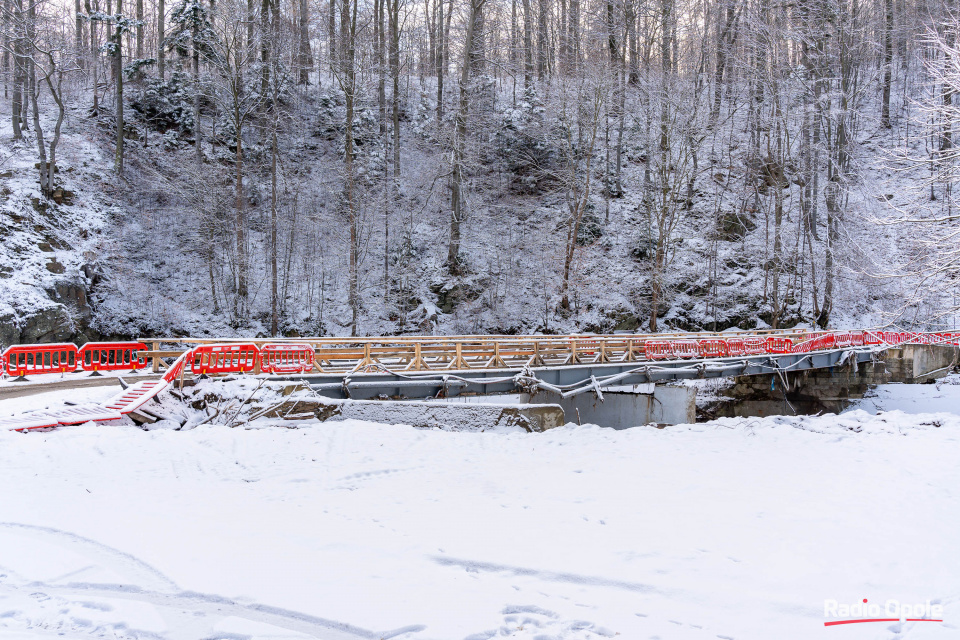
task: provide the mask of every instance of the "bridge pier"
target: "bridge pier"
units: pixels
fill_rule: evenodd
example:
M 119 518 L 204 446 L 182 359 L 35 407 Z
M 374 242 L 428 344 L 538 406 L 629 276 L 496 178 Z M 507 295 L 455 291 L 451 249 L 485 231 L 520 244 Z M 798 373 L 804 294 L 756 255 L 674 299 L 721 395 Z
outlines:
M 876 385 L 892 383 L 917 384 L 927 383 L 946 376 L 958 361 L 958 347 L 941 345 L 904 345 L 888 349 L 871 362 L 859 362 L 852 360 L 841 366 L 784 373 L 738 376 L 733 386 L 723 394 L 735 400 L 704 409 L 707 417 L 748 417 L 773 415 L 811 414 L 819 412 L 839 413 Z
M 652 383 L 605 388 L 601 397 L 591 391 L 567 398 L 561 398 L 541 392 L 534 396 L 541 402 L 554 402 L 562 408 L 567 422 L 588 423 L 616 429 L 622 429 L 654 423 L 664 425 L 694 423 L 696 418 L 696 389 L 692 387 L 656 385 Z M 522 403 L 532 401 L 528 393 L 521 396 Z

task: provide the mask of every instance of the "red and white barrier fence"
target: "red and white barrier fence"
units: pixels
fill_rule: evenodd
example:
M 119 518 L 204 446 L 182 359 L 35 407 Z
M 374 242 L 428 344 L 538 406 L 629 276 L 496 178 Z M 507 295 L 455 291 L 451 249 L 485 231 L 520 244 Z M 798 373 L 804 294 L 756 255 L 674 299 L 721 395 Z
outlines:
M 80 368 L 86 371 L 136 371 L 146 367 L 146 358 L 143 354 L 148 350 L 145 344 L 138 342 L 120 342 L 118 343 L 87 343 L 78 350 L 78 360 Z
M 206 345 L 195 348 L 190 359 L 190 365 L 192 373 L 200 375 L 208 374 L 247 373 L 254 371 L 259 361 L 260 351 L 255 344 L 227 344 L 225 345 Z
M 300 373 L 309 371 L 313 369 L 315 352 L 313 347 L 308 344 L 266 344 L 260 350 L 260 367 L 262 372 L 275 374 L 280 373 Z
M 77 366 L 77 359 L 78 351 L 75 345 L 68 343 L 63 344 L 17 345 L 9 347 L 3 354 L 5 367 L 4 372 L 13 377 L 23 377 L 27 375 L 53 373 L 63 373 L 75 371 Z

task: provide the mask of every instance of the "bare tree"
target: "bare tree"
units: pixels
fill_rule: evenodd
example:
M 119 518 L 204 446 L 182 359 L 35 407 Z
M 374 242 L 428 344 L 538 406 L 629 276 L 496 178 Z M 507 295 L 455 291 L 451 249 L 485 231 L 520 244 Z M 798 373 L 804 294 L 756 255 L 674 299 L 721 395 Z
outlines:
M 590 202 L 594 161 L 597 149 L 597 139 L 607 94 L 606 79 L 601 71 L 593 79 L 581 78 L 575 80 L 575 89 L 572 101 L 568 99 L 565 91 L 563 95 L 560 116 L 562 136 L 561 170 L 556 177 L 563 186 L 567 214 L 566 235 L 560 291 L 561 297 L 560 308 L 565 312 L 570 309 L 569 293 L 572 268 L 576 250 L 580 240 L 581 224 Z
M 485 4 L 485 0 L 469 0 L 464 56 L 461 65 L 458 106 L 453 141 L 450 183 L 451 197 L 451 211 L 447 266 L 450 274 L 460 273 L 461 263 L 460 247 L 461 243 L 461 226 L 465 216 L 464 179 L 468 113 L 469 109 L 469 87 L 471 76 L 471 63 L 475 41 L 474 34 L 477 26 L 476 22 Z
M 251 117 L 258 112 L 269 93 L 265 94 L 251 89 L 254 79 L 252 75 L 257 54 L 245 41 L 245 29 L 241 16 L 245 15 L 246 7 L 240 5 L 239 0 L 224 0 L 220 5 L 212 30 L 203 40 L 206 51 L 205 59 L 216 71 L 215 77 L 217 84 L 214 96 L 220 110 L 227 118 L 235 147 L 234 162 L 235 182 L 234 233 L 234 252 L 236 263 L 236 294 L 233 307 L 234 316 L 238 321 L 246 317 L 249 301 L 250 285 L 249 259 L 247 241 L 247 199 L 244 192 L 244 129 Z M 269 30 L 261 36 L 269 39 Z M 262 72 L 259 77 L 262 82 Z
M 106 14 L 98 13 L 91 16 L 91 21 L 102 22 L 111 26 L 111 34 L 105 50 L 112 61 L 113 77 L 115 84 L 115 104 L 116 136 L 114 168 L 118 175 L 123 175 L 124 167 L 124 135 L 125 131 L 124 114 L 123 81 L 123 37 L 137 27 L 139 21 L 128 18 L 122 14 L 122 1 L 117 0 L 117 14 Z
M 350 0 L 345 0 L 347 28 L 341 31 L 342 42 L 346 46 L 342 62 L 342 73 L 338 78 L 345 97 L 346 114 L 345 119 L 344 154 L 344 183 L 343 202 L 348 214 L 349 234 L 349 280 L 348 303 L 351 309 L 351 335 L 357 335 L 359 322 L 360 303 L 359 288 L 359 221 L 355 167 L 354 127 L 356 95 L 357 91 L 356 74 L 357 15 L 357 0 L 353 0 L 352 7 L 348 4 Z
M 200 62 L 202 56 L 212 57 L 212 47 L 216 41 L 208 9 L 201 0 L 180 0 L 172 11 L 171 18 L 174 27 L 165 45 L 174 50 L 182 57 L 188 56 L 192 59 L 194 79 L 193 127 L 196 160 L 200 165 L 203 161 L 201 116 L 200 109 L 202 93 L 200 83 Z M 245 52 L 244 56 L 249 56 L 251 52 Z

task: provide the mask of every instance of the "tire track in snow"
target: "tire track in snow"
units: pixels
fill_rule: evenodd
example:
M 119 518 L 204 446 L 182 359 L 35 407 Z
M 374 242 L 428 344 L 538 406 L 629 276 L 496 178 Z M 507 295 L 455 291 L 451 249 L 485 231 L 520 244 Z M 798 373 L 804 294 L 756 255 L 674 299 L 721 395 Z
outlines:
M 141 586 L 162 591 L 179 591 L 177 584 L 154 567 L 132 555 L 96 541 L 76 534 L 54 528 L 20 523 L 0 522 L 0 529 L 29 532 L 34 540 L 45 538 L 55 544 L 75 549 L 79 554 L 101 562 L 105 568 L 113 570 L 119 574 L 134 578 Z
M 549 582 L 568 583 L 572 584 L 607 587 L 647 594 L 671 595 L 677 595 L 682 592 L 675 590 L 666 590 L 649 584 L 626 581 L 602 577 L 570 573 L 545 571 L 536 569 L 440 556 L 430 556 L 434 562 L 443 566 L 458 567 L 473 571 L 481 571 L 495 573 L 509 573 L 516 576 L 528 576 Z
M 66 598 L 81 596 L 91 596 L 140 602 L 160 607 L 178 609 L 222 618 L 231 616 L 263 623 L 327 640 L 354 640 L 358 638 L 377 640 L 397 635 L 397 632 L 378 633 L 348 624 L 274 606 L 256 603 L 243 603 L 218 595 L 187 591 L 172 593 L 148 590 L 133 586 L 92 583 L 71 583 L 64 585 L 55 585 L 39 582 L 33 582 L 13 587 L 14 591 L 40 592 Z M 413 627 L 405 627 L 400 634 L 425 629 L 421 624 Z M 6 590 L 11 586 L 0 585 L 0 590 Z
M 54 528 L 20 523 L 0 522 L 0 529 L 29 532 L 33 540 L 43 539 L 54 544 L 67 547 L 138 584 L 69 583 L 30 581 L 23 576 L 7 574 L 21 584 L 5 583 L 0 579 L 0 592 L 19 594 L 40 592 L 70 599 L 85 595 L 129 600 L 149 604 L 169 610 L 182 611 L 220 618 L 232 616 L 306 634 L 324 640 L 354 640 L 358 638 L 380 640 L 426 629 L 424 625 L 414 625 L 391 631 L 375 632 L 341 622 L 327 619 L 296 611 L 257 603 L 242 603 L 220 595 L 181 590 L 175 582 L 153 567 L 134 556 L 91 539 Z M 182 640 L 198 640 L 186 636 Z

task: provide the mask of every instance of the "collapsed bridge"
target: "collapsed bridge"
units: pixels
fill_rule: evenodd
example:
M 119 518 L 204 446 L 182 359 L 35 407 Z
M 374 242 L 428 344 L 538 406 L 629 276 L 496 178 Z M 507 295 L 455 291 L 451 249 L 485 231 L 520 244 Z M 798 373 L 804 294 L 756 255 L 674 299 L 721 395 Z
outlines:
M 602 402 L 604 388 L 686 378 L 704 378 L 793 372 L 869 362 L 885 349 L 905 344 L 958 346 L 960 332 L 906 332 L 868 329 L 852 331 L 776 331 L 697 334 L 526 336 L 449 336 L 275 339 L 267 340 L 150 339 L 137 342 L 88 343 L 79 348 L 70 344 L 11 345 L 0 357 L 4 378 L 45 382 L 50 379 L 123 372 L 129 386 L 108 401 L 0 418 L 0 429 L 23 431 L 65 425 L 116 420 L 138 409 L 160 393 L 188 377 L 246 375 L 302 379 L 317 392 L 330 398 L 363 399 L 446 397 L 481 393 L 545 392 L 563 401 L 591 391 Z

